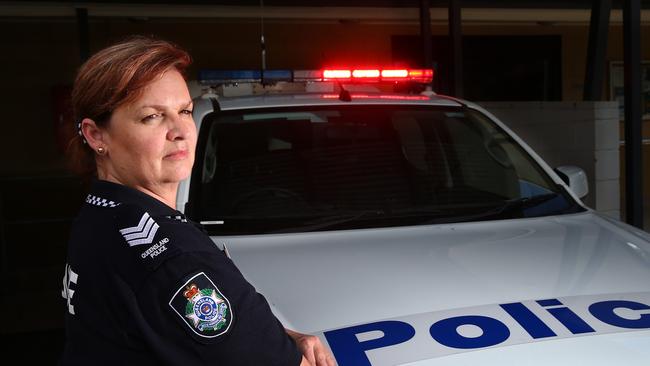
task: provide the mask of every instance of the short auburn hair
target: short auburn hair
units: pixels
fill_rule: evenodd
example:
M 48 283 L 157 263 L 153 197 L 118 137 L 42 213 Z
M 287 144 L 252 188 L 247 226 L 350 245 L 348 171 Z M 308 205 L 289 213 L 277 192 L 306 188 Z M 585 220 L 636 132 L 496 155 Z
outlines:
M 105 127 L 108 123 L 113 111 L 120 106 L 134 102 L 141 96 L 144 88 L 171 68 L 177 69 L 183 76 L 191 61 L 189 54 L 174 44 L 167 41 L 141 36 L 134 36 L 101 50 L 88 59 L 79 69 L 73 85 L 71 96 L 71 105 L 73 120 L 70 130 L 74 135 L 69 141 L 67 153 L 71 169 L 86 178 L 96 175 L 96 167 L 94 153 L 78 133 L 77 125 L 85 118 L 91 118 L 99 127 Z

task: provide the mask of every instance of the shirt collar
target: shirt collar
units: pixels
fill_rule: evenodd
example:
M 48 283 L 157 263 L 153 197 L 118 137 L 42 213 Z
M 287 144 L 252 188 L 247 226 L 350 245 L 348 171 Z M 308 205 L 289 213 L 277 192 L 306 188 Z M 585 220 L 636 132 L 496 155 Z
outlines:
M 96 180 L 92 182 L 90 193 L 86 199 L 86 203 L 93 205 L 104 207 L 115 207 L 122 204 L 134 204 L 143 208 L 152 215 L 178 215 L 180 212 L 170 207 L 164 203 L 149 195 L 136 189 L 112 182 L 101 180 Z

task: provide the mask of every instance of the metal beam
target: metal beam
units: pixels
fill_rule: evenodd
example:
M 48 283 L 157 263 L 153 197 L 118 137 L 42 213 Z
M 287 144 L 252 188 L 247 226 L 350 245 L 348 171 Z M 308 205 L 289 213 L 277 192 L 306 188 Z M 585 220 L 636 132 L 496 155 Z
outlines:
M 585 101 L 594 101 L 601 100 L 604 80 L 604 76 L 606 72 L 606 54 L 608 39 L 609 22 L 612 4 L 612 0 L 593 0 L 591 13 L 589 35 L 588 47 L 583 95 Z
M 460 0 L 449 0 L 448 16 L 449 24 L 450 50 L 450 64 L 452 71 L 452 78 L 450 88 L 450 94 L 457 97 L 462 98 L 463 96 L 463 79 L 462 56 L 461 9 Z
M 430 0 L 420 0 L 420 34 L 422 42 L 423 58 L 423 68 L 433 68 L 432 41 L 431 23 L 430 8 Z
M 81 63 L 85 62 L 89 57 L 89 35 L 88 14 L 88 10 L 85 8 L 76 8 L 76 14 L 78 35 L 79 45 L 79 51 Z
M 74 17 L 76 8 L 83 6 L 95 17 L 108 18 L 114 17 L 122 19 L 133 17 L 166 18 L 193 18 L 193 21 L 204 21 L 211 22 L 215 19 L 225 19 L 229 21 L 236 19 L 258 20 L 261 15 L 258 0 L 255 6 L 234 6 L 178 4 L 165 4 L 154 6 L 139 2 L 135 4 L 121 3 L 102 4 L 86 2 L 81 3 L 69 2 L 46 2 L 42 1 L 34 3 L 12 2 L 0 2 L 0 18 L 21 18 L 30 19 L 44 17 Z M 309 6 L 273 6 L 265 5 L 264 15 L 267 22 L 285 21 L 308 22 L 331 22 L 338 25 L 340 20 L 350 19 L 356 22 L 378 24 L 417 24 L 419 0 L 398 2 L 412 4 L 408 7 L 343 7 L 323 6 L 314 11 L 313 2 L 309 2 Z M 558 8 L 548 4 L 542 7 L 532 9 L 524 4 L 512 8 L 508 7 L 497 8 L 484 0 L 482 6 L 473 6 L 469 0 L 463 0 L 463 22 L 484 24 L 505 22 L 509 24 L 532 25 L 538 26 L 540 22 L 548 22 L 560 25 L 567 24 L 572 25 L 589 23 L 591 10 L 586 8 Z M 448 21 L 448 15 L 444 10 L 448 8 L 446 0 L 432 1 L 432 11 L 431 16 L 432 24 L 443 25 Z M 610 15 L 610 23 L 622 23 L 622 12 L 616 5 Z M 646 7 L 641 15 L 643 24 L 650 23 L 650 8 Z
M 626 222 L 639 228 L 643 228 L 642 160 L 641 92 L 640 15 L 640 0 L 625 0 L 623 5 L 624 31 L 624 97 L 625 119 L 625 188 Z

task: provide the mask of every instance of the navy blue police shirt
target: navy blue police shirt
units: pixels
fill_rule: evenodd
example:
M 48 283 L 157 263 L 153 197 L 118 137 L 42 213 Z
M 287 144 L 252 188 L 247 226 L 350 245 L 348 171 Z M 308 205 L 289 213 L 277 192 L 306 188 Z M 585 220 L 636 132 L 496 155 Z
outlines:
M 66 343 L 62 359 L 64 365 L 299 365 L 302 357 L 296 346 L 272 312 L 266 300 L 244 278 L 235 266 L 198 226 L 185 218 L 182 214 L 150 196 L 134 189 L 105 181 L 96 181 L 72 227 L 62 293 L 66 303 Z

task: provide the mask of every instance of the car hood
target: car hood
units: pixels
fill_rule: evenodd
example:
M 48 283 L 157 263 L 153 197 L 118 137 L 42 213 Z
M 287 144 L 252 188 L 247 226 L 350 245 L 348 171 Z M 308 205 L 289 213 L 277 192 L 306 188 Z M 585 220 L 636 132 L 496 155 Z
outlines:
M 548 362 L 550 355 L 545 347 L 551 346 L 559 353 L 582 348 L 594 348 L 590 355 L 617 351 L 631 358 L 630 344 L 642 344 L 646 352 L 640 359 L 647 361 L 650 337 L 650 311 L 629 304 L 650 304 L 650 235 L 591 211 L 585 213 L 548 217 L 455 224 L 272 235 L 212 237 L 217 245 L 226 246 L 228 253 L 247 279 L 265 296 L 276 314 L 286 327 L 321 336 L 332 348 L 340 365 L 390 365 L 399 364 L 428 365 L 482 363 L 498 350 L 499 357 L 509 354 L 519 360 L 524 356 L 530 366 Z M 608 310 L 593 313 L 592 304 L 620 305 L 624 308 L 609 311 L 637 321 L 632 328 L 600 320 Z M 591 363 L 605 365 L 606 358 L 588 356 Z M 559 309 L 554 317 L 552 307 L 569 310 L 577 319 Z M 434 324 L 445 336 L 435 337 Z M 601 343 L 619 344 L 600 349 Z M 452 344 L 443 337 L 454 338 L 458 344 Z

